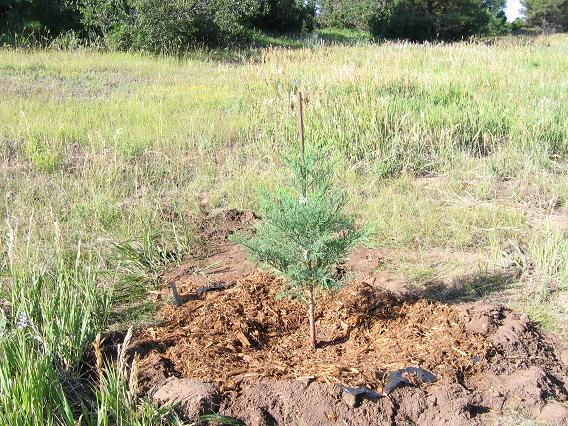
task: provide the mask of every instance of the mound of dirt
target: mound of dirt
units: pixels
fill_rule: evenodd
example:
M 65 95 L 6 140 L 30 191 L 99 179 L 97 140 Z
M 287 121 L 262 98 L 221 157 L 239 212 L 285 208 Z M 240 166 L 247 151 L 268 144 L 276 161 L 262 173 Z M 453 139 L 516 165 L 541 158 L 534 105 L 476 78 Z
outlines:
M 359 425 L 416 424 L 491 424 L 494 415 L 511 408 L 553 424 L 568 418 L 566 371 L 550 337 L 537 330 L 525 317 L 500 306 L 479 303 L 455 307 L 428 300 L 407 300 L 367 281 L 356 281 L 325 301 L 325 308 L 317 311 L 318 348 L 315 352 L 308 346 L 306 309 L 299 303 L 278 297 L 282 283 L 246 262 L 246 254 L 226 239 L 233 230 L 249 231 L 255 218 L 253 214 L 232 211 L 210 221 L 219 231 L 213 232 L 206 226 L 208 248 L 165 277 L 165 284 L 175 282 L 186 302 L 181 307 L 163 306 L 161 324 L 142 331 L 134 340 L 134 350 L 141 355 L 140 387 L 158 402 L 174 402 L 185 416 L 190 419 L 205 412 L 218 412 L 238 418 L 250 425 L 341 424 Z M 427 385 L 412 375 L 388 394 L 384 393 L 390 373 L 412 365 L 433 373 L 438 381 Z M 375 391 L 355 398 L 346 387 L 363 387 Z M 212 285 L 223 289 L 202 293 L 197 290 Z

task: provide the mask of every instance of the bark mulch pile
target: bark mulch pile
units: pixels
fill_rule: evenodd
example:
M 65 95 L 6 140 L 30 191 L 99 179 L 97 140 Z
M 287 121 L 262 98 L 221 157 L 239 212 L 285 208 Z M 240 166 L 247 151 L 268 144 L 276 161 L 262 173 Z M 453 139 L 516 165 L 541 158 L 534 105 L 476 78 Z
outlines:
M 498 414 L 514 409 L 549 423 L 562 422 L 568 417 L 566 379 L 566 366 L 552 337 L 541 332 L 524 316 L 497 305 L 474 304 L 453 306 L 434 301 L 397 296 L 368 280 L 357 280 L 323 301 L 317 310 L 318 349 L 314 351 L 309 347 L 306 308 L 299 302 L 279 298 L 282 282 L 248 264 L 245 253 L 226 239 L 233 230 L 250 231 L 255 219 L 253 213 L 231 211 L 202 221 L 202 229 L 208 244 L 206 249 L 194 255 L 183 265 L 164 277 L 166 295 L 170 284 L 175 283 L 184 302 L 178 309 L 165 303 L 159 324 L 144 330 L 135 337 L 132 350 L 141 354 L 140 385 L 154 400 L 174 402 L 188 419 L 207 412 L 218 412 L 241 419 L 247 424 L 378 424 L 498 424 Z M 386 389 L 394 371 L 415 366 L 435 375 L 436 383 L 426 383 L 408 370 L 400 376 L 406 379 L 392 389 Z

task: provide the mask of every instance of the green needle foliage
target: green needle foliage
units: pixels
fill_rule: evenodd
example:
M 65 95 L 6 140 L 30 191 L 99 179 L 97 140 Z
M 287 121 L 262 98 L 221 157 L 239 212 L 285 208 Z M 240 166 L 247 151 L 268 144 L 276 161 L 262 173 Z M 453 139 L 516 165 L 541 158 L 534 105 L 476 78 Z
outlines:
M 235 235 L 234 240 L 243 245 L 262 265 L 283 278 L 287 284 L 283 294 L 307 303 L 309 312 L 311 342 L 314 349 L 317 343 L 315 330 L 314 313 L 316 299 L 331 291 L 337 290 L 341 285 L 336 278 L 336 265 L 344 260 L 349 249 L 362 239 L 363 234 L 361 230 L 356 228 L 352 217 L 343 213 L 347 198 L 343 191 L 335 185 L 325 152 L 321 153 L 309 152 L 305 157 L 301 156 L 288 162 L 291 170 L 289 185 L 271 192 L 265 191 L 261 193 L 260 210 L 262 219 L 258 224 L 253 238 L 248 239 L 242 235 Z

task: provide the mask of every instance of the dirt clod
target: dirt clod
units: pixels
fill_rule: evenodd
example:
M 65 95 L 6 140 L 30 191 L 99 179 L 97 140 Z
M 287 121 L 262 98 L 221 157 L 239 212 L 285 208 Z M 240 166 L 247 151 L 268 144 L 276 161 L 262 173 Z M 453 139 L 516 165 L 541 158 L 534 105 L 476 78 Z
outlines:
M 359 396 L 356 394 L 351 393 L 344 390 L 343 390 L 342 394 L 342 398 L 345 403 L 350 407 L 352 408 L 356 408 L 359 404 Z
M 567 424 L 568 422 L 568 407 L 565 405 L 558 402 L 553 402 L 544 406 L 540 412 L 536 417 L 537 420 L 544 423 L 556 425 Z
M 217 387 L 211 384 L 188 379 L 171 378 L 155 391 L 152 396 L 153 400 L 161 404 L 170 403 L 189 420 L 196 420 L 200 415 L 217 411 L 219 407 L 220 395 Z
M 564 350 L 560 355 L 560 357 L 565 367 L 568 369 L 568 350 Z

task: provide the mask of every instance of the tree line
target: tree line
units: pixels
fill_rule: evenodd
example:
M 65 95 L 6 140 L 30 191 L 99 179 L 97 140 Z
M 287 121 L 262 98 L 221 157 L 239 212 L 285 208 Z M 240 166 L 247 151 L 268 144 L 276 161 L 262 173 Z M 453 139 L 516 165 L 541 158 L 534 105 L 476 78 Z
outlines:
M 415 41 L 438 40 L 450 41 L 466 39 L 472 36 L 499 35 L 524 27 L 544 32 L 568 31 L 568 0 L 524 0 L 526 20 L 512 26 L 506 21 L 505 12 L 506 0 L 194 0 L 0 0 L 0 33 L 6 41 L 15 34 L 47 34 L 52 37 L 71 31 L 84 40 L 96 40 L 113 49 L 139 49 L 153 51 L 177 50 L 198 45 L 218 46 L 248 41 L 258 31 L 280 34 L 309 32 L 318 27 L 345 28 L 370 32 L 376 39 L 405 39 Z
M 524 0 L 523 4 L 526 11 L 526 25 L 543 33 L 547 34 L 559 32 L 568 32 L 568 0 Z

